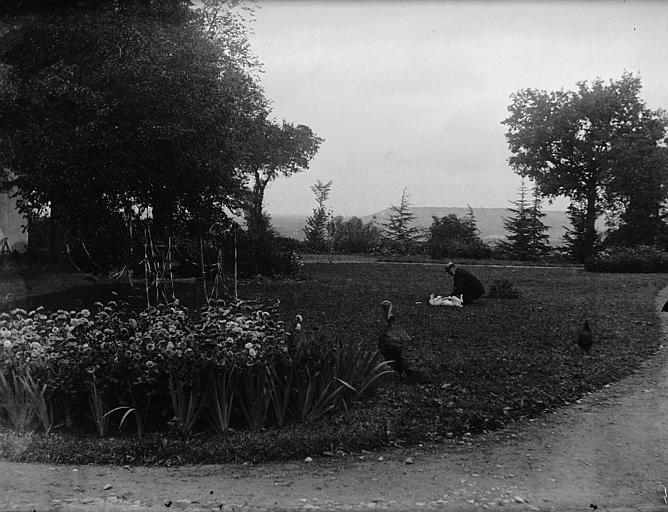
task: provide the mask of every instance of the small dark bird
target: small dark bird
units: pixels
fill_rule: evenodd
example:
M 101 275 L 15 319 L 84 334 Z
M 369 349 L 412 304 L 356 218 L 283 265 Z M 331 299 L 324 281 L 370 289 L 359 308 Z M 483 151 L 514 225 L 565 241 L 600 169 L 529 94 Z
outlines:
M 165 502 L 165 507 L 169 508 L 172 504 L 172 501 L 171 500 L 169 501 L 166 503 Z
M 598 508 L 597 505 L 593 504 L 590 504 L 590 508 L 593 508 L 591 509 L 596 510 Z
M 577 337 L 577 343 L 581 350 L 587 354 L 588 354 L 592 346 L 593 342 L 593 336 L 592 331 L 587 320 L 586 319 L 583 325 L 578 332 Z
M 668 312 L 668 300 L 664 305 L 661 311 L 664 312 Z

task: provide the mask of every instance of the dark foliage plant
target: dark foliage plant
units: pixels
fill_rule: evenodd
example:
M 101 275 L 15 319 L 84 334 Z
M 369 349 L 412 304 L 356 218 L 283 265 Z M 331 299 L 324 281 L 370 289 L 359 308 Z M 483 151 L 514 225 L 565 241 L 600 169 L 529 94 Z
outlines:
M 491 285 L 486 295 L 490 298 L 501 299 L 514 299 L 519 298 L 521 294 L 515 287 L 513 283 L 505 279 L 496 279 Z
M 426 245 L 429 254 L 433 259 L 454 258 L 490 258 L 492 249 L 484 243 L 479 235 L 472 209 L 469 209 L 469 213 L 463 218 L 458 218 L 454 213 L 440 218 L 434 216 L 429 231 L 429 235 Z
M 600 251 L 596 254 L 585 261 L 585 269 L 592 272 L 640 273 L 663 273 L 668 272 L 668 252 L 655 247 L 642 245 L 635 247 L 611 247 Z

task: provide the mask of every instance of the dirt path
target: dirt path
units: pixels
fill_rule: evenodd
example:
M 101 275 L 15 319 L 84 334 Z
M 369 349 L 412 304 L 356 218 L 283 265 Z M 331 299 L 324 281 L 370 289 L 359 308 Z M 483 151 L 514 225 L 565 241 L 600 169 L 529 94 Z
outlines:
M 352 456 L 329 458 L 313 453 L 313 460 L 262 465 L 225 465 L 172 468 L 116 468 L 92 466 L 51 466 L 0 462 L 0 510 L 136 510 L 140 511 L 173 510 L 265 510 L 269 509 L 406 510 L 429 509 L 563 510 L 598 511 L 621 510 L 667 510 L 668 451 L 668 350 L 660 350 L 640 371 L 556 413 L 473 441 L 435 448 L 397 449 Z M 668 299 L 668 287 L 657 296 L 657 309 Z M 668 340 L 668 314 L 662 314 L 664 335 Z

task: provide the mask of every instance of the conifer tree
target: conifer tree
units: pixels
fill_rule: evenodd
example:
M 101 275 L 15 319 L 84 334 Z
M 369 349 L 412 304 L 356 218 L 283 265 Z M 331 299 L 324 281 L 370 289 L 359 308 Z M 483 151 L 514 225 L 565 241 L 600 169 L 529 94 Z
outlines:
M 466 229 L 466 243 L 473 244 L 480 241 L 479 233 L 481 233 L 477 227 L 477 221 L 474 214 L 473 209 L 470 205 L 467 204 L 468 211 L 464 216 L 462 220 L 462 224 Z
M 533 190 L 533 202 L 528 212 L 529 238 L 529 251 L 532 256 L 539 258 L 544 256 L 550 252 L 549 239 L 547 232 L 549 228 L 542 220 L 546 215 L 542 210 L 542 201 L 538 192 L 535 187 Z
M 528 190 L 523 179 L 519 189 L 519 199 L 512 202 L 515 208 L 509 208 L 512 216 L 503 218 L 504 227 L 510 234 L 498 245 L 502 250 L 512 257 L 519 260 L 537 259 L 550 251 L 547 242 L 549 236 L 545 233 L 549 228 L 541 221 L 545 215 L 541 210 L 541 201 L 535 189 L 533 193 L 534 198 L 531 203 L 528 199 Z
M 388 222 L 382 224 L 385 229 L 385 236 L 390 240 L 398 245 L 404 253 L 409 253 L 416 243 L 422 236 L 422 232 L 421 228 L 415 226 L 411 226 L 415 219 L 415 214 L 410 211 L 411 204 L 409 202 L 406 188 L 404 188 L 402 194 L 399 207 L 392 205 L 390 209 L 393 213 L 389 215 Z
M 329 197 L 332 184 L 332 180 L 326 183 L 317 180 L 316 184 L 310 187 L 315 195 L 318 206 L 313 210 L 313 214 L 306 219 L 306 225 L 303 229 L 307 243 L 316 251 L 324 251 L 327 247 L 327 223 L 331 215 L 325 207 L 325 203 Z

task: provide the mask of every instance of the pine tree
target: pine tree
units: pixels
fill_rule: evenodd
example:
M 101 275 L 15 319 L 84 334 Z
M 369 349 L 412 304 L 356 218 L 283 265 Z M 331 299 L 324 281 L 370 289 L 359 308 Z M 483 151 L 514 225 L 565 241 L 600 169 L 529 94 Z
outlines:
M 415 215 L 410 210 L 411 205 L 408 200 L 408 195 L 405 187 L 402 193 L 400 205 L 398 207 L 393 205 L 390 208 L 392 212 L 388 218 L 388 222 L 382 224 L 385 229 L 386 237 L 390 240 L 398 245 L 404 253 L 409 253 L 416 243 L 422 236 L 422 230 L 418 227 L 409 227 L 415 221 Z
M 541 198 L 535 186 L 533 192 L 533 203 L 528 212 L 529 238 L 529 253 L 533 256 L 537 258 L 544 256 L 550 252 L 549 237 L 547 233 L 549 226 L 545 225 L 542 220 L 546 215 L 542 210 L 542 203 Z
M 327 224 L 330 217 L 330 213 L 325 207 L 325 203 L 329 197 L 332 184 L 332 180 L 326 183 L 322 183 L 319 179 L 316 184 L 310 188 L 314 192 L 318 206 L 313 210 L 313 214 L 306 219 L 306 225 L 303 229 L 306 240 L 313 250 L 319 251 L 323 251 L 327 249 Z
M 473 208 L 467 204 L 468 211 L 464 216 L 462 220 L 462 224 L 466 230 L 466 237 L 465 241 L 470 244 L 477 243 L 480 239 L 479 235 L 480 231 L 477 227 L 477 222 L 474 215 Z
M 546 254 L 550 250 L 547 241 L 550 237 L 545 233 L 549 228 L 541 220 L 545 215 L 541 210 L 541 199 L 534 188 L 532 203 L 527 199 L 528 191 L 524 180 L 522 180 L 519 190 L 519 199 L 512 202 L 515 208 L 509 208 L 512 216 L 503 218 L 504 227 L 510 234 L 506 236 L 506 240 L 500 242 L 499 247 L 510 256 L 519 260 L 536 259 Z
M 601 241 L 601 234 L 597 232 L 593 233 L 594 239 L 591 247 L 587 240 L 586 217 L 586 204 L 582 202 L 571 202 L 567 209 L 567 214 L 571 222 L 571 227 L 566 227 L 566 233 L 563 237 L 566 247 L 570 256 L 577 262 L 583 262 L 590 255 L 593 250 L 594 254 L 599 248 Z

